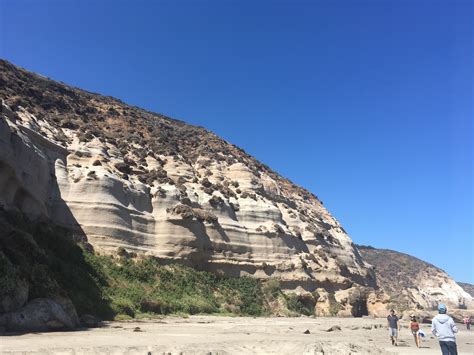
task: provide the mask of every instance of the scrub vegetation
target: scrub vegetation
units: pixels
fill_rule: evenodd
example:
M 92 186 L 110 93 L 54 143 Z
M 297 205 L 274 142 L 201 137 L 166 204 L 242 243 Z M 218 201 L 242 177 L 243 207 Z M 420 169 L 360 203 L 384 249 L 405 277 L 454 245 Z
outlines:
M 261 316 L 275 314 L 290 315 L 312 314 L 313 310 L 307 307 L 296 294 L 286 294 L 281 291 L 278 280 L 274 279 L 266 282 L 249 277 L 232 278 L 224 277 L 178 264 L 163 265 L 158 258 L 148 257 L 140 257 L 121 248 L 115 255 L 99 255 L 93 252 L 89 245 L 77 240 L 81 239 L 62 228 L 47 223 L 31 222 L 19 213 L 0 211 L 0 294 L 0 298 L 15 298 L 18 291 L 18 284 L 28 284 L 28 300 L 43 297 L 54 299 L 61 298 L 69 298 L 76 308 L 78 314 L 92 314 L 104 319 L 121 319 L 151 317 L 167 314 L 217 314 Z

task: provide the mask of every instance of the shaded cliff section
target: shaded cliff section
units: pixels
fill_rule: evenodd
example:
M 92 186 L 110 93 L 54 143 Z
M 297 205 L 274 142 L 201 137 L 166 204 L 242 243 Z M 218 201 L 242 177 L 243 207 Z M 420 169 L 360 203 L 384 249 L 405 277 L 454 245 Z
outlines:
M 93 270 L 85 263 L 79 243 L 85 248 L 92 250 L 91 245 L 87 243 L 85 234 L 62 197 L 55 176 L 55 163 L 65 161 L 68 153 L 65 148 L 26 127 L 14 125 L 20 117 L 2 101 L 0 107 L 0 331 L 43 331 L 75 328 L 81 324 L 78 312 L 82 315 L 92 312 L 101 317 L 110 317 L 111 311 L 103 301 L 101 293 L 97 287 Z M 61 222 L 66 227 L 61 227 L 55 223 L 53 219 Z
M 113 312 L 98 285 L 104 281 L 92 266 L 85 260 L 83 252 L 88 246 L 77 240 L 72 232 L 55 225 L 48 221 L 32 221 L 20 211 L 0 209 L 0 329 L 19 332 L 26 331 L 44 331 L 77 328 L 80 324 L 79 315 L 93 314 L 105 319 L 113 317 Z

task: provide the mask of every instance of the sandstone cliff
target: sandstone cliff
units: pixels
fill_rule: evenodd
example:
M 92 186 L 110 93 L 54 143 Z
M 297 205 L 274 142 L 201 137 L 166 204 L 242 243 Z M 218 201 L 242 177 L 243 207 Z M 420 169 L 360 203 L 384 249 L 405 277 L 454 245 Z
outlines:
M 466 292 L 444 271 L 413 256 L 391 250 L 362 246 L 358 246 L 361 254 L 365 260 L 374 266 L 378 293 L 380 297 L 373 297 L 374 303 L 372 313 L 379 313 L 384 316 L 387 307 L 393 307 L 401 309 L 435 310 L 439 303 L 446 303 L 450 309 L 457 308 L 474 308 L 474 301 L 471 295 Z
M 152 255 L 165 262 L 176 261 L 228 276 L 250 275 L 259 278 L 278 278 L 285 289 L 305 293 L 317 291 L 318 299 L 316 309 L 319 314 L 365 314 L 367 289 L 375 285 L 372 270 L 364 261 L 343 228 L 314 195 L 285 179 L 237 147 L 226 142 L 207 130 L 127 105 L 116 99 L 83 91 L 23 70 L 5 61 L 0 61 L 0 97 L 2 101 L 0 125 L 0 205 L 7 209 L 16 209 L 34 218 L 48 219 L 75 232 L 78 239 L 86 240 L 100 253 L 114 253 L 119 247 L 144 255 Z

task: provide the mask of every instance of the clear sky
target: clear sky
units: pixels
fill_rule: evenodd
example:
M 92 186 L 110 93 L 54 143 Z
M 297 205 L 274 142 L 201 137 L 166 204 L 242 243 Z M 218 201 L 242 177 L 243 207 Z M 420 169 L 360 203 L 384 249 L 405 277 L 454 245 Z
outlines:
M 207 128 L 240 147 L 285 176 L 315 193 L 343 225 L 355 242 L 406 252 L 441 267 L 457 280 L 474 283 L 473 242 L 473 140 L 474 94 L 473 83 L 474 1 L 400 0 L 348 1 L 216 1 L 194 0 L 182 1 L 45 1 L 0 0 L 0 56 L 22 67 L 88 90 L 117 97 L 126 102 Z

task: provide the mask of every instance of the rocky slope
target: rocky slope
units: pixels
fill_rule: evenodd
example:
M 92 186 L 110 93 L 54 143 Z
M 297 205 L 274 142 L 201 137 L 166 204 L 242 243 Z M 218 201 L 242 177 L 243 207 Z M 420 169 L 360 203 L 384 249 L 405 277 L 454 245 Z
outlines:
M 5 61 L 0 61 L 0 96 L 2 100 L 0 124 L 0 206 L 8 210 L 15 209 L 32 218 L 49 220 L 74 232 L 77 240 L 88 241 L 99 253 L 115 253 L 119 247 L 141 255 L 152 255 L 165 262 L 179 262 L 227 276 L 250 275 L 259 278 L 278 278 L 285 289 L 304 294 L 317 291 L 316 311 L 320 314 L 365 315 L 367 290 L 375 285 L 372 270 L 364 261 L 343 228 L 314 195 L 290 182 L 238 148 L 205 129 L 127 105 L 116 99 L 86 92 L 23 70 Z
M 473 297 L 474 297 L 474 285 L 469 283 L 457 282 L 457 284 L 461 286 L 463 289 L 465 291 Z
M 474 308 L 473 298 L 465 291 L 444 271 L 413 256 L 391 250 L 362 246 L 358 246 L 362 256 L 367 262 L 374 266 L 378 291 L 381 296 L 379 306 L 384 303 L 390 307 L 395 307 L 402 310 L 407 309 L 430 310 L 435 309 L 440 302 L 447 304 L 449 308 Z M 386 306 L 379 310 L 384 314 Z

